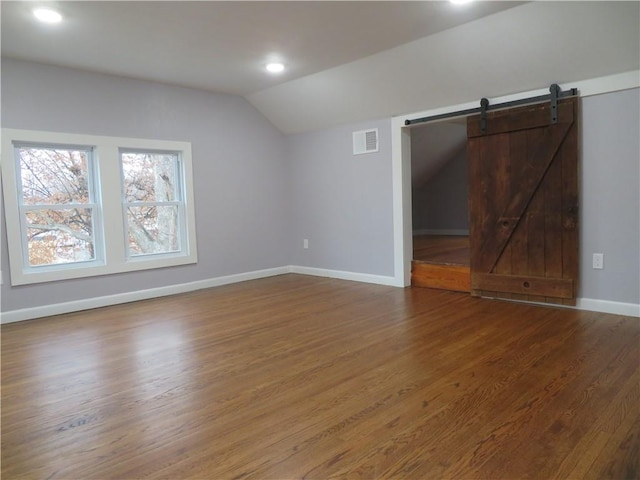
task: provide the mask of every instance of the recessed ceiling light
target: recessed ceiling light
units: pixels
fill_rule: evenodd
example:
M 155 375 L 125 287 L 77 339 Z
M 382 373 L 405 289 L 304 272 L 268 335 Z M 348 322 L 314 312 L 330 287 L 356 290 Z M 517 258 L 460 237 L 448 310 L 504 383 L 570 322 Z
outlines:
M 449 0 L 452 4 L 459 5 L 470 3 L 474 0 Z
M 284 65 L 281 63 L 270 63 L 266 65 L 266 70 L 272 73 L 279 73 L 283 71 L 284 71 Z
M 57 23 L 62 20 L 62 16 L 57 12 L 51 9 L 45 8 L 41 8 L 33 11 L 34 16 L 39 20 L 46 23 Z

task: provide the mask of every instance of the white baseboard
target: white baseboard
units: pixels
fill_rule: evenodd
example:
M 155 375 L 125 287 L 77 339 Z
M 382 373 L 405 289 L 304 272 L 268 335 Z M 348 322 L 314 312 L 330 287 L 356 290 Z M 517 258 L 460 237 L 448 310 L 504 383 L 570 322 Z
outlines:
M 393 277 L 375 275 L 297 266 L 285 266 L 274 268 L 231 275 L 192 282 L 124 293 L 42 306 L 2 312 L 0 316 L 0 323 L 4 324 L 44 317 L 108 306 L 188 292 L 197 290 L 290 273 L 294 273 L 356 281 L 367 283 L 395 286 L 399 286 Z
M 291 273 L 331 278 L 390 286 L 401 287 L 405 286 L 394 277 L 300 266 L 284 266 L 274 268 L 231 275 L 187 283 L 93 298 L 4 312 L 0 314 L 0 323 L 4 324 L 61 314 L 114 305 L 182 293 L 240 282 Z M 585 298 L 578 298 L 576 307 L 566 307 L 604 313 L 640 317 L 640 305 L 636 304 Z
M 578 298 L 576 308 L 580 310 L 584 310 L 628 316 L 640 317 L 640 304 L 617 302 L 596 299 L 584 298 Z
M 501 301 L 537 305 L 545 307 L 561 308 L 611 314 L 627 316 L 640 317 L 640 304 L 627 303 L 585 298 L 576 298 L 576 306 L 554 304 L 552 305 L 540 302 L 533 302 L 522 300 L 504 299 L 500 299 Z M 494 297 L 484 297 L 482 298 L 495 299 Z
M 324 277 L 368 283 L 390 286 L 396 286 L 403 287 L 403 285 L 399 285 L 395 277 L 342 271 L 300 266 L 291 266 L 290 268 L 292 273 Z
M 435 235 L 458 236 L 469 236 L 469 230 L 461 229 L 418 229 L 413 231 L 413 236 L 422 235 Z
M 114 305 L 182 293 L 240 282 L 290 273 L 291 268 L 286 266 L 219 277 L 192 282 L 124 293 L 55 304 L 3 312 L 1 316 L 0 323 L 4 324 L 43 317 Z

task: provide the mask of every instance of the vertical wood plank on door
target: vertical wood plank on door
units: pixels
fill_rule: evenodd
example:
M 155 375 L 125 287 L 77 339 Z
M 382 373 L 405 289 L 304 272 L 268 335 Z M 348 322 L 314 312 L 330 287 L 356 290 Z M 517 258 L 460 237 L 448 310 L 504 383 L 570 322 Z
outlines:
M 551 165 L 545 179 L 543 186 L 543 190 L 545 201 L 545 278 L 563 278 L 563 271 L 562 222 L 562 159 L 563 154 L 562 149 L 558 153 L 558 157 Z M 545 297 L 546 303 L 563 304 L 562 299 L 551 297 Z
M 579 221 L 578 184 L 578 153 L 577 149 L 578 129 L 576 125 L 569 132 L 565 139 L 561 153 L 562 173 L 562 190 L 563 194 L 562 217 L 563 231 L 562 244 L 563 278 L 574 279 L 574 297 L 577 297 L 578 289 L 579 248 L 578 225 Z M 578 106 L 577 99 L 573 99 L 574 118 L 578 118 Z M 575 299 L 564 299 L 562 304 L 574 306 L 576 303 Z
M 499 135 L 493 135 L 488 138 L 484 145 L 482 160 L 481 165 L 485 168 L 490 165 L 492 169 L 497 159 L 502 156 L 499 153 L 499 149 L 502 143 Z M 485 176 L 483 192 L 483 196 L 485 204 L 485 208 L 488 208 L 490 212 L 497 207 L 497 201 L 495 193 L 498 188 L 499 180 L 494 176 Z M 491 227 L 487 222 L 488 218 L 483 216 L 482 229 L 482 238 L 485 238 Z M 488 297 L 496 297 L 499 292 L 483 290 L 482 295 Z M 482 258 L 483 261 L 487 259 L 487 255 L 485 251 L 481 250 Z
M 530 141 L 528 129 L 510 133 L 511 141 L 510 155 L 513 160 L 512 167 L 509 178 L 512 192 L 518 192 L 521 187 L 521 182 L 524 170 L 530 162 L 530 151 L 533 144 Z M 528 271 L 528 228 L 526 215 L 521 218 L 508 244 L 511 246 L 511 269 L 510 274 L 515 275 L 526 274 Z M 527 295 L 513 293 L 512 298 L 518 300 L 529 300 Z
M 548 175 L 544 175 L 541 186 L 535 193 L 531 201 L 527 210 L 527 244 L 528 274 L 537 277 L 545 277 L 545 246 L 546 242 L 545 217 L 545 202 L 543 185 Z M 540 144 L 543 139 L 543 129 L 527 130 L 528 143 L 534 145 Z M 546 297 L 533 295 L 529 295 L 527 300 L 537 302 L 544 302 Z M 537 161 L 531 149 L 527 153 L 529 162 Z
M 495 135 L 497 143 L 493 160 L 493 167 L 495 171 L 496 185 L 492 193 L 494 197 L 494 208 L 504 210 L 513 192 L 513 186 L 510 180 L 511 174 L 511 157 L 514 146 L 514 140 L 508 135 Z M 499 258 L 493 271 L 499 274 L 512 274 L 511 261 L 511 245 L 508 243 Z M 511 299 L 514 294 L 503 292 L 492 292 L 496 298 Z

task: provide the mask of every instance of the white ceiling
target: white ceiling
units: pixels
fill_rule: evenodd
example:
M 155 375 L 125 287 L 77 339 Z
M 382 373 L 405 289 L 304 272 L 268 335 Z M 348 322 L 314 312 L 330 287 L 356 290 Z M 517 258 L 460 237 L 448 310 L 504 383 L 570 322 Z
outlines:
M 569 89 L 572 82 L 638 70 L 640 66 L 640 2 L 543 2 L 528 3 L 408 43 L 370 56 L 249 95 L 248 99 L 284 132 L 297 132 L 322 128 L 330 125 L 406 114 L 466 103 L 518 93 L 547 88 L 554 82 Z
M 448 2 L 278 1 L 88 1 L 36 2 L 2 1 L 2 54 L 7 56 L 175 84 L 220 92 L 244 95 L 368 56 L 373 54 L 513 6 L 516 2 L 489 2 L 466 7 L 456 7 Z M 64 17 L 64 23 L 45 26 L 35 20 L 31 11 L 34 5 L 52 4 Z M 287 65 L 286 73 L 276 76 L 267 74 L 263 68 L 269 60 L 280 60 Z
M 30 11 L 35 2 L 5 1 L 1 2 L 2 55 L 12 57 L 244 96 L 283 132 L 299 132 L 344 123 L 411 112 L 542 87 L 549 85 L 638 69 L 640 61 L 640 2 L 481 2 L 460 7 L 447 2 L 397 1 L 253 2 L 123 1 L 37 2 L 55 5 L 65 18 L 59 25 L 37 24 Z M 271 59 L 281 59 L 288 67 L 280 77 L 265 74 L 263 67 Z

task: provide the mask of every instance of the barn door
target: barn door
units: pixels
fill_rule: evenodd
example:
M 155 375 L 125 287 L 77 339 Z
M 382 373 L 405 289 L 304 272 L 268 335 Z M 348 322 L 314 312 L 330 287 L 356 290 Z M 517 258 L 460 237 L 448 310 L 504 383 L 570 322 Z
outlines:
M 487 113 L 483 133 L 481 115 L 468 117 L 467 126 L 470 192 L 469 198 L 472 295 L 574 305 L 577 291 L 578 269 L 578 134 L 577 97 L 557 101 L 557 122 L 553 122 L 549 103 L 534 105 Z

